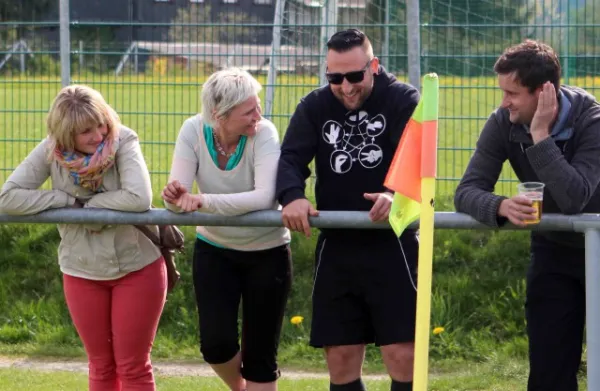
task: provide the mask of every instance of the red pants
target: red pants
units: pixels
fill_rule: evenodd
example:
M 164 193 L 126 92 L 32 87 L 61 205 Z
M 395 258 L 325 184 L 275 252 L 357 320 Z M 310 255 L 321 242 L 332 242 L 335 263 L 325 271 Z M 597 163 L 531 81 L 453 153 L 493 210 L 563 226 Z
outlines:
M 91 280 L 63 275 L 65 297 L 74 324 L 86 350 L 89 363 L 89 391 L 155 391 L 155 385 L 150 357 L 153 342 L 165 302 L 167 282 L 164 259 L 162 257 L 140 270 L 129 274 L 117 280 L 101 281 Z

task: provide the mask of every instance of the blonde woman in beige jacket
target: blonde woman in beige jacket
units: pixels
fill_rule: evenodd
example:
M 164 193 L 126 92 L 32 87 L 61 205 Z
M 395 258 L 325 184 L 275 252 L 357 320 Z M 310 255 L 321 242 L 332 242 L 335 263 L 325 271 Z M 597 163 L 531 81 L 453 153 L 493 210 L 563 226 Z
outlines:
M 164 260 L 156 246 L 132 225 L 58 224 L 61 240 L 58 250 L 58 258 L 63 277 L 65 298 L 74 324 L 84 345 L 89 360 L 89 390 L 96 391 L 155 390 L 150 355 L 152 344 L 165 301 L 167 284 Z M 150 209 L 152 195 L 149 173 L 142 154 L 137 134 L 121 124 L 116 113 L 98 92 L 86 86 L 72 85 L 62 89 L 54 101 L 47 119 L 47 136 L 12 173 L 0 191 L 0 211 L 8 214 L 21 215 L 34 214 L 48 209 L 68 207 L 101 208 L 132 212 L 142 212 Z M 41 185 L 50 177 L 53 190 L 42 190 Z

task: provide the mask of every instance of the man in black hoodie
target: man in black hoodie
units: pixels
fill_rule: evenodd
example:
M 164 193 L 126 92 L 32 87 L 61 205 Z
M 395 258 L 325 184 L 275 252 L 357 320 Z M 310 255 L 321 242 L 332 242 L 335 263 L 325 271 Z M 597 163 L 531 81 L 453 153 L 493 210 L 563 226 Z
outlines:
M 455 193 L 456 211 L 468 213 L 480 222 L 497 228 L 509 221 L 518 226 L 524 226 L 526 220 L 534 220 L 532 202 L 523 196 L 504 197 L 493 193 L 504 162 L 508 160 L 520 181 L 544 182 L 543 213 L 573 214 L 600 211 L 600 107 L 593 96 L 578 87 L 560 86 L 560 64 L 552 47 L 527 39 L 524 43 L 508 48 L 500 57 L 494 67 L 503 96 L 500 108 L 493 112 L 484 127 L 465 173 Z M 527 275 L 526 316 L 529 341 L 530 371 L 528 385 L 528 391 L 574 391 L 578 389 L 576 376 L 581 359 L 585 312 L 585 259 L 584 238 L 581 233 L 531 231 L 531 260 Z
M 318 215 L 317 210 L 340 210 L 368 211 L 372 221 L 386 221 L 393 196 L 383 184 L 402 132 L 418 103 L 419 95 L 417 89 L 398 81 L 381 66 L 367 37 L 360 30 L 350 29 L 333 34 L 328 43 L 327 62 L 327 86 L 316 89 L 303 98 L 296 108 L 282 143 L 277 182 L 277 197 L 283 208 L 282 217 L 286 228 L 310 235 L 308 216 Z M 399 240 L 391 230 L 348 229 L 322 229 L 316 249 L 310 345 L 324 348 L 330 376 L 330 391 L 360 391 L 365 389 L 361 379 L 361 371 L 366 344 L 374 342 L 381 350 L 384 362 L 392 379 L 391 391 L 412 390 L 412 383 L 416 305 L 416 271 L 418 239 L 414 230 L 407 230 Z M 310 174 L 309 164 L 315 159 L 316 179 L 315 192 L 317 209 L 305 198 L 305 182 Z

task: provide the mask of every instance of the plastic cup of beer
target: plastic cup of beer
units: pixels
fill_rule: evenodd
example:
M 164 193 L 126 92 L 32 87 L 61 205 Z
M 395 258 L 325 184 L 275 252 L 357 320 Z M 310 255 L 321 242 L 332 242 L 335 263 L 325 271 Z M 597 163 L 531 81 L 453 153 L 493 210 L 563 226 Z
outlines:
M 543 194 L 544 187 L 544 183 L 538 182 L 524 182 L 517 185 L 519 194 L 524 196 L 532 200 L 532 207 L 536 210 L 534 213 L 535 219 L 525 220 L 524 221 L 525 224 L 538 224 L 542 216 Z

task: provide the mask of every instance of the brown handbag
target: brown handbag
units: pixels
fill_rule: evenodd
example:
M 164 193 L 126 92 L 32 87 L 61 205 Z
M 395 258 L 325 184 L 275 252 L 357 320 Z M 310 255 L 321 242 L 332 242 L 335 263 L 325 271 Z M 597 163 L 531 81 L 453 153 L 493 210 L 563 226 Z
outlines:
M 160 249 L 161 253 L 165 260 L 167 275 L 167 291 L 171 292 L 180 279 L 180 274 L 176 267 L 175 258 L 175 252 L 177 251 L 181 252 L 184 248 L 184 235 L 180 229 L 174 225 L 158 225 L 159 235 L 145 225 L 134 225 L 138 229 L 156 245 Z

